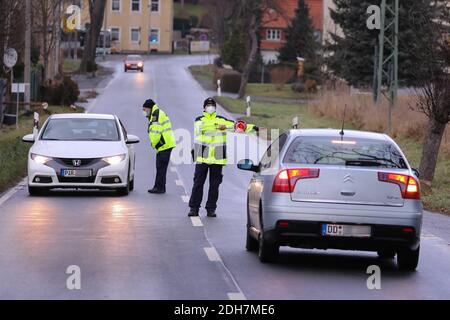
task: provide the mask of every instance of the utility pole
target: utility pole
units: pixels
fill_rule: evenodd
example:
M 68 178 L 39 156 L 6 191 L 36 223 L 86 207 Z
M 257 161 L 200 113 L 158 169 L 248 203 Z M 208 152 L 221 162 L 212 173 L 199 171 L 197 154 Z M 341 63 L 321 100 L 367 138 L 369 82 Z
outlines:
M 25 3 L 25 41 L 24 64 L 24 83 L 26 84 L 25 91 L 24 99 L 25 105 L 25 110 L 30 111 L 31 87 L 31 29 L 31 0 L 26 0 Z
M 106 41 L 107 29 L 108 23 L 107 25 L 108 11 L 108 1 L 106 0 L 105 10 L 104 23 L 103 40 L 103 60 L 106 60 Z
M 379 37 L 378 52 L 377 57 L 378 59 L 375 65 L 375 73 L 374 78 L 376 78 L 374 92 L 375 93 L 374 100 L 377 105 L 380 104 L 382 96 L 382 87 L 385 86 L 389 89 L 386 96 L 389 101 L 388 126 L 390 134 L 392 131 L 392 110 L 396 103 L 398 91 L 398 44 L 399 22 L 399 0 L 382 0 L 381 5 L 381 25 Z

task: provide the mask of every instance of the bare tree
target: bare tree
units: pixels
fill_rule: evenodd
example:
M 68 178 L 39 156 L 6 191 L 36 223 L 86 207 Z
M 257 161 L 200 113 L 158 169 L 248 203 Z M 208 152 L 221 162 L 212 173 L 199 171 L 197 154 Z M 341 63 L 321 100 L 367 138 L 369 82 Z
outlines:
M 423 61 L 427 76 L 428 81 L 416 90 L 416 102 L 418 109 L 426 115 L 429 120 L 423 148 L 423 152 L 420 165 L 421 177 L 424 181 L 433 182 L 440 147 L 446 127 L 450 120 L 450 8 L 443 2 L 436 1 L 434 4 L 438 13 L 438 18 L 426 22 L 423 27 L 427 29 L 430 36 L 426 41 L 422 47 L 426 52 L 427 59 Z
M 32 1 L 33 11 L 33 26 L 34 32 L 37 37 L 40 44 L 40 53 L 43 63 L 45 80 L 48 80 L 52 78 L 52 73 L 49 65 L 52 52 L 54 52 L 58 40 L 58 29 L 61 22 L 61 17 L 60 13 L 59 0 L 36 0 Z
M 214 33 L 215 39 L 218 45 L 220 55 L 222 52 L 228 30 L 227 23 L 231 18 L 233 10 L 234 1 L 210 0 L 206 5 L 208 14 L 210 14 L 212 19 L 212 28 Z
M 242 73 L 242 79 L 239 94 L 240 99 L 244 98 L 248 81 L 250 76 L 250 73 L 256 61 L 256 58 L 259 51 L 259 43 L 258 34 L 263 22 L 271 22 L 267 20 L 263 21 L 263 18 L 271 17 L 268 20 L 283 18 L 289 21 L 289 19 L 281 8 L 279 4 L 281 0 L 233 0 L 233 10 L 231 17 L 239 22 L 248 32 L 249 38 L 247 47 L 241 49 L 248 51 L 246 53 L 247 58 Z
M 89 0 L 90 25 L 87 31 L 85 45 L 82 62 L 80 67 L 81 71 L 88 72 L 95 71 L 96 67 L 95 57 L 96 55 L 96 49 L 98 40 L 103 24 L 104 17 L 106 4 L 106 0 Z
M 24 39 L 22 29 L 23 31 L 24 11 L 24 0 L 0 0 L 0 57 L 3 61 L 4 50 L 9 47 L 14 48 L 20 53 L 23 48 L 23 43 Z M 3 69 L 0 69 L 0 74 L 3 74 Z
M 0 71 L 0 127 L 3 121 L 3 116 L 6 108 L 3 102 L 10 100 L 10 92 L 6 89 L 11 87 L 7 84 L 10 82 L 10 75 L 7 68 L 3 66 L 3 58 L 5 49 L 14 47 L 21 57 L 23 51 L 24 37 L 23 38 L 24 32 L 24 0 L 0 0 L 0 58 L 1 64 Z

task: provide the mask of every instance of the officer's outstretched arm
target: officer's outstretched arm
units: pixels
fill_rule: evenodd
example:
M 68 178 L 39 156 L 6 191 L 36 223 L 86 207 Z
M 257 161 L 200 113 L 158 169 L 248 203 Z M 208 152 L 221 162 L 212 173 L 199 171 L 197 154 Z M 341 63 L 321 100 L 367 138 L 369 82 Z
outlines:
M 251 124 L 247 124 L 246 134 L 247 133 L 251 133 L 255 132 L 258 133 L 259 131 L 259 127 L 258 127 L 255 125 Z

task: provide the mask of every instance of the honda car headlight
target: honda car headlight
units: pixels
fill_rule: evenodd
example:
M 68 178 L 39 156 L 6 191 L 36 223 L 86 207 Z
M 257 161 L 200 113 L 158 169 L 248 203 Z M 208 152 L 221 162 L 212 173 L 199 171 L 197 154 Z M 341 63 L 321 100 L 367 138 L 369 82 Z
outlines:
M 120 163 L 126 159 L 126 155 L 125 154 L 121 155 L 115 156 L 103 158 L 102 160 L 106 162 L 110 165 L 116 165 Z
M 31 159 L 40 164 L 46 164 L 48 162 L 52 160 L 52 158 L 44 156 L 31 153 Z

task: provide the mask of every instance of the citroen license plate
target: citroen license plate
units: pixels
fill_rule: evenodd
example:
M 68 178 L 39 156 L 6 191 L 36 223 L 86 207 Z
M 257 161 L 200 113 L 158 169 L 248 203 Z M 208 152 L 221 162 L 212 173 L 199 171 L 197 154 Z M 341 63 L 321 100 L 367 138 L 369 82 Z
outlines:
M 322 236 L 337 237 L 346 237 L 367 238 L 371 238 L 371 226 L 349 225 L 327 224 L 322 224 Z

